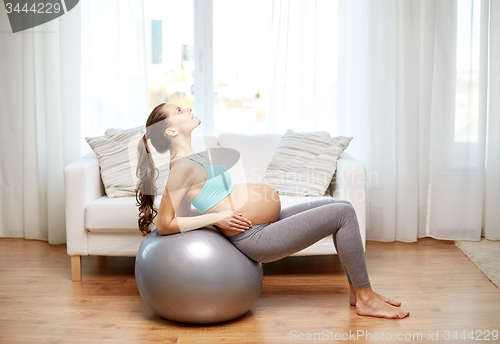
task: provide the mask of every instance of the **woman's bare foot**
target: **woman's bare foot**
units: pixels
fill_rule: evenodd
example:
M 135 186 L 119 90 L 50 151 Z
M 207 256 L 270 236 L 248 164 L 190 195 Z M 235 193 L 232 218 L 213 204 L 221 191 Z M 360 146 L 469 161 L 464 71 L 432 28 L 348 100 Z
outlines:
M 385 297 L 375 292 L 373 292 L 379 299 L 391 305 L 399 307 L 401 304 L 401 302 Z M 356 294 L 352 284 L 350 284 L 350 294 L 349 301 L 351 306 L 356 306 Z
M 411 312 L 400 309 L 389 304 L 385 301 L 380 299 L 378 295 L 369 287 L 366 288 L 360 289 L 355 291 L 356 295 L 356 311 L 358 315 L 372 316 L 385 318 L 400 319 L 408 316 Z

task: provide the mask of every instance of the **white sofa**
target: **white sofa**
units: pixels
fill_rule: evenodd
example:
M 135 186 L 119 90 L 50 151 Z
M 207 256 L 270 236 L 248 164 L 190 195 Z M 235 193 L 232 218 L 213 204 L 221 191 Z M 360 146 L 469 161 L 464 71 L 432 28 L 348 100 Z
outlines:
M 69 165 L 65 169 L 67 252 L 71 257 L 72 281 L 82 281 L 82 256 L 92 255 L 109 256 L 135 256 L 143 239 L 138 229 L 137 220 L 138 212 L 135 197 L 120 197 L 110 198 L 106 196 L 100 174 L 98 160 L 94 153 L 89 153 Z M 221 147 L 236 149 L 240 154 L 240 161 L 230 169 L 233 182 L 245 180 L 262 180 L 266 169 L 280 141 L 282 134 L 254 134 L 250 135 L 227 133 L 222 133 L 218 136 L 212 135 L 192 135 L 192 147 L 197 152 L 202 152 L 208 149 Z M 349 153 L 344 152 L 337 163 L 337 170 L 325 195 L 320 197 L 301 197 L 280 195 L 282 208 L 320 198 L 333 197 L 350 201 L 356 211 L 364 247 L 366 243 L 365 167 Z M 313 245 L 292 255 L 320 255 L 336 253 L 331 237 L 326 237 Z M 200 214 L 191 204 L 184 200 L 175 216 L 195 216 Z M 311 132 L 326 137 L 331 137 L 327 132 Z M 158 196 L 154 201 L 158 208 L 162 197 Z

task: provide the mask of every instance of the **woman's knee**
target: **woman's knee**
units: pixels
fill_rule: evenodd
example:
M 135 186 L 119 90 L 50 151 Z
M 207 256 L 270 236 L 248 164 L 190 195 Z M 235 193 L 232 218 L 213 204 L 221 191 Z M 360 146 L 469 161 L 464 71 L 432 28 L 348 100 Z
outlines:
M 330 198 L 328 200 L 327 198 L 327 203 L 330 204 L 342 204 L 353 207 L 350 201 L 342 199 Z
M 344 199 L 338 201 L 341 203 L 342 203 L 352 206 L 351 202 L 347 200 L 342 200 Z
M 335 212 L 342 212 L 345 216 L 352 217 L 352 216 L 356 217 L 356 213 L 354 208 L 350 202 L 348 201 L 342 200 L 342 202 L 334 203 L 330 204 L 333 208 L 334 213 Z

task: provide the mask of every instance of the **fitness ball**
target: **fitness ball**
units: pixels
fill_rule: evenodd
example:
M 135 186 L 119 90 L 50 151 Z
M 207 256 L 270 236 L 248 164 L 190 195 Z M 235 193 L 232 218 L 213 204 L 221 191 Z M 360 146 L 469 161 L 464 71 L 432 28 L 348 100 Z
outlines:
M 261 263 L 253 261 L 241 252 L 223 235 L 213 226 L 208 226 L 201 229 L 161 236 L 156 229 L 152 231 L 144 238 L 137 255 L 135 263 L 135 276 L 139 292 L 146 304 L 159 315 L 169 320 L 177 322 L 196 324 L 207 324 L 227 321 L 239 317 L 248 311 L 260 295 L 263 279 L 263 269 Z

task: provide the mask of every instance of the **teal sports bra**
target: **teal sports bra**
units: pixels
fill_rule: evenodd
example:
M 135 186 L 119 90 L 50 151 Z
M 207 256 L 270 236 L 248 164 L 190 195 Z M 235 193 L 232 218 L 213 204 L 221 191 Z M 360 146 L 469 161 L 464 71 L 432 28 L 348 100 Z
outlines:
M 234 187 L 231 178 L 230 172 L 226 165 L 220 162 L 218 164 L 201 162 L 188 156 L 178 156 L 181 157 L 186 157 L 203 165 L 207 172 L 207 179 L 202 189 L 196 197 L 191 203 L 201 213 L 202 213 L 213 207 L 224 199 L 230 194 Z M 206 158 L 198 153 L 197 154 L 204 158 Z

